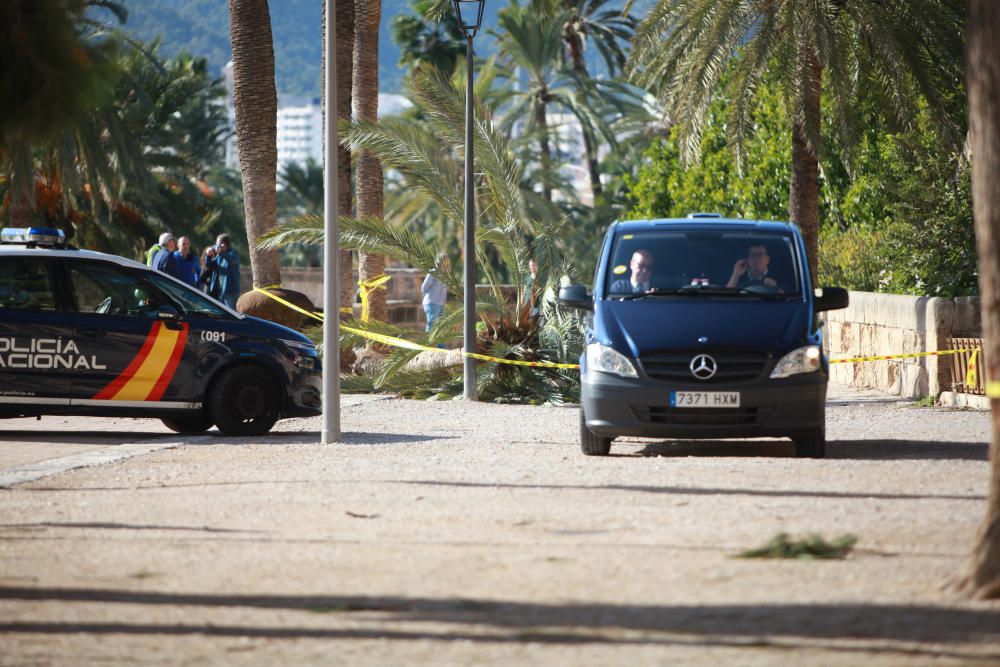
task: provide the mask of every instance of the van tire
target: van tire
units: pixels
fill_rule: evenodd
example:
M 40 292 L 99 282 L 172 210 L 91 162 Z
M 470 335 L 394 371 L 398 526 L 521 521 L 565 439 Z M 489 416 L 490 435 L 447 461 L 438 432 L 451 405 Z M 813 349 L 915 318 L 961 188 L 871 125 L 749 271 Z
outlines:
M 609 454 L 611 445 L 613 438 L 609 437 L 603 437 L 595 434 L 586 426 L 583 408 L 581 406 L 580 413 L 580 424 L 581 446 L 583 453 L 589 456 L 605 456 Z
M 825 428 L 821 425 L 820 427 L 793 437 L 795 446 L 796 456 L 800 458 L 825 458 Z
M 195 415 L 188 415 L 168 417 L 161 418 L 162 423 L 168 428 L 178 433 L 187 434 L 201 433 L 211 428 L 215 424 L 204 409 L 203 411 Z
M 268 432 L 280 416 L 280 392 L 273 377 L 262 369 L 252 366 L 238 366 L 225 371 L 211 387 L 208 398 L 209 414 L 221 432 L 230 436 L 261 435 Z

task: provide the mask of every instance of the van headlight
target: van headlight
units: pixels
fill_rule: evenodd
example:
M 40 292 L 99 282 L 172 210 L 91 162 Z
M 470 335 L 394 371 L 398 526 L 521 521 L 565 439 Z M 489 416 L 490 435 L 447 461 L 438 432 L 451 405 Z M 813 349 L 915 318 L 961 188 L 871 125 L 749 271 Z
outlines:
M 599 343 L 592 343 L 587 346 L 587 364 L 588 370 L 599 371 L 629 378 L 637 378 L 636 369 L 628 358 L 612 348 Z
M 778 361 L 770 375 L 771 379 L 783 378 L 798 374 L 816 371 L 820 368 L 821 352 L 819 346 L 811 345 L 796 349 L 786 354 Z

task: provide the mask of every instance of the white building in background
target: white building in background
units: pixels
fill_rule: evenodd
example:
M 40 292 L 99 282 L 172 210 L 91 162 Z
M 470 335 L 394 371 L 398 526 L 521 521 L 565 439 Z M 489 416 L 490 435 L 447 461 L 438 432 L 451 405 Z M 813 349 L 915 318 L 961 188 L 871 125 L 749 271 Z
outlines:
M 323 117 L 320 99 L 279 95 L 277 117 L 277 155 L 279 172 L 289 163 L 296 163 L 303 165 L 310 159 L 321 165 L 323 161 Z
M 298 163 L 304 165 L 311 157 L 318 165 L 323 163 L 323 112 L 320 98 L 284 95 L 279 95 L 277 118 L 277 156 L 279 172 L 287 163 Z M 228 92 L 227 106 L 230 125 L 234 134 L 226 143 L 225 165 L 233 169 L 239 170 L 238 150 L 235 133 L 235 112 L 233 100 L 233 65 L 230 61 L 223 69 L 223 76 Z M 402 95 L 379 93 L 379 116 L 396 115 L 413 105 Z

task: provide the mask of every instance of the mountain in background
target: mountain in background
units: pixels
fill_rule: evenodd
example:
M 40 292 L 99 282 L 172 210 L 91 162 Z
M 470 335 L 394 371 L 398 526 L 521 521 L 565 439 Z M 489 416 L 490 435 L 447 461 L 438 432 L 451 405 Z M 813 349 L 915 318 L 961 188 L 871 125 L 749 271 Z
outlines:
M 228 0 L 125 0 L 129 15 L 124 31 L 140 41 L 149 42 L 158 37 L 162 38 L 161 54 L 172 57 L 182 52 L 207 58 L 211 72 L 220 75 L 223 67 L 231 59 Z M 276 80 L 279 93 L 318 97 L 321 91 L 320 69 L 322 37 L 322 0 L 271 0 L 270 8 L 275 55 Z M 403 70 L 398 67 L 399 49 L 391 39 L 390 24 L 393 16 L 412 13 L 408 0 L 382 0 L 382 15 L 379 40 L 379 90 L 386 93 L 402 93 Z M 495 25 L 497 10 L 508 3 L 500 0 L 489 0 L 484 15 L 484 29 Z M 479 37 L 476 43 L 477 51 L 491 41 L 489 37 Z

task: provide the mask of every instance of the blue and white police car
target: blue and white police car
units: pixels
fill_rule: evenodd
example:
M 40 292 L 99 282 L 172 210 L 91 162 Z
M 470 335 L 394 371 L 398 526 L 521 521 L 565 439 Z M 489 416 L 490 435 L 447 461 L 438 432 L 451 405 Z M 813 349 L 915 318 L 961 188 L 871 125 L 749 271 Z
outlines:
M 268 321 L 240 314 L 192 287 L 137 262 L 116 256 L 74 248 L 65 243 L 62 231 L 37 227 L 0 230 L 0 417 L 63 415 L 157 417 L 173 430 L 185 433 L 203 432 L 214 425 L 225 435 L 255 435 L 267 432 L 279 418 L 318 415 L 321 411 L 321 362 L 311 341 L 301 333 Z

